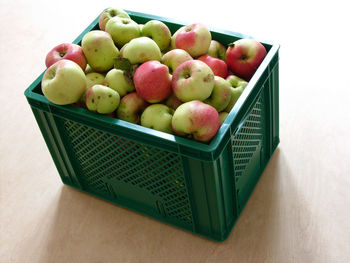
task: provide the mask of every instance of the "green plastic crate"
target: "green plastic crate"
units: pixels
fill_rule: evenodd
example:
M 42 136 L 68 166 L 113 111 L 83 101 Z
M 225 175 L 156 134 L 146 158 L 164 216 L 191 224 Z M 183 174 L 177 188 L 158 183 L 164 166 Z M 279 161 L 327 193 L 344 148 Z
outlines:
M 216 241 L 222 241 L 227 238 L 279 142 L 279 102 L 278 90 L 279 86 L 278 45 L 261 41 L 268 51 L 266 57 L 250 81 L 247 87 L 210 144 L 206 144 L 164 133 L 110 117 L 98 114 L 73 106 L 59 106 L 48 101 L 41 92 L 41 81 L 43 73 L 26 89 L 25 94 L 63 183 L 90 194 L 157 219 L 161 221 Z M 163 21 L 173 33 L 183 24 L 170 19 L 136 12 L 128 11 L 132 19 L 142 24 L 154 18 Z M 226 45 L 240 38 L 249 36 L 225 30 L 211 29 L 213 38 Z M 98 29 L 98 16 L 74 42 L 79 44 L 84 34 L 93 29 Z

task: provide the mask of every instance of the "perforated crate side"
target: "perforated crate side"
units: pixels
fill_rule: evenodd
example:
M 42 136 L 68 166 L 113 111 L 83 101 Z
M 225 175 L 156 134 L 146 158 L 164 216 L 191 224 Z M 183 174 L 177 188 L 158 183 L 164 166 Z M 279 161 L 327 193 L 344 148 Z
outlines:
M 76 158 L 80 171 L 77 175 L 83 186 L 83 190 L 92 193 L 110 201 L 144 213 L 162 220 L 169 221 L 192 231 L 192 213 L 181 160 L 178 154 L 168 152 L 153 146 L 136 142 L 132 140 L 107 133 L 69 120 L 64 120 L 64 129 L 73 152 L 72 156 Z

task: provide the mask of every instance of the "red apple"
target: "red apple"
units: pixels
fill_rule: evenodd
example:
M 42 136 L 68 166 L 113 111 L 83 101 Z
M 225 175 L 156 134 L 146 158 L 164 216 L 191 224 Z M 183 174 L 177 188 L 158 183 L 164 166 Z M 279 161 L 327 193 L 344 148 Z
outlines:
M 140 117 L 145 108 L 149 105 L 146 101 L 141 98 L 136 92 L 132 92 L 125 95 L 120 101 L 119 107 L 117 109 L 116 113 L 116 117 L 122 120 L 137 124 L 141 123 L 140 122 Z
M 226 78 L 226 77 L 228 73 L 228 68 L 226 64 L 223 60 L 209 56 L 210 55 L 203 55 L 199 57 L 198 60 L 200 60 L 207 64 L 212 70 L 215 76 L 220 76 L 218 77 Z
M 253 39 L 240 39 L 230 44 L 229 44 L 228 48 L 226 52 L 226 62 L 230 70 L 236 75 L 246 80 L 248 80 L 253 76 L 259 65 L 260 65 L 267 53 L 265 47 L 259 42 Z
M 160 62 L 155 60 L 151 60 L 144 63 L 139 66 L 136 70 L 133 79 L 136 91 L 139 96 L 148 102 L 153 103 L 159 102 L 169 97 L 172 91 L 171 88 L 171 78 L 168 67 Z
M 211 34 L 208 28 L 204 25 L 200 23 L 195 23 L 190 25 L 184 26 L 179 29 L 173 34 L 172 39 L 171 47 L 174 48 L 183 49 L 189 53 L 193 57 L 197 57 L 207 53 L 212 39 Z
M 49 67 L 56 62 L 63 59 L 67 59 L 72 61 L 76 63 L 84 70 L 86 69 L 87 63 L 85 56 L 81 47 L 78 45 L 70 43 L 64 43 L 54 47 L 51 51 L 47 54 L 45 62 L 47 68 Z
M 182 104 L 183 104 L 183 102 L 177 98 L 175 94 L 173 93 L 166 99 L 165 103 L 167 106 L 175 110 Z
M 175 134 L 181 136 L 188 137 L 201 142 L 207 142 L 211 140 L 216 134 L 219 129 L 220 125 L 220 121 L 219 114 L 215 108 L 198 100 L 195 100 L 181 104 L 176 110 L 173 115 L 172 122 L 172 128 Z

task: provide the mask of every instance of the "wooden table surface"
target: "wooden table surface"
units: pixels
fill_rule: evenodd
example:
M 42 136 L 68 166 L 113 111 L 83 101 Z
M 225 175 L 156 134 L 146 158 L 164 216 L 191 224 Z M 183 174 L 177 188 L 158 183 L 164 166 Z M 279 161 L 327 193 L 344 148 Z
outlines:
M 350 166 L 348 161 L 350 156 L 350 95 L 350 45 L 348 9 L 343 1 L 226 1 L 216 2 L 174 1 L 170 2 L 130 1 L 119 2 L 102 0 L 93 2 L 64 0 L 57 2 L 43 1 L 18 1 L 0 0 L 0 21 L 2 25 L 0 36 L 0 127 L 0 263 L 93 262 L 307 262 L 350 262 Z M 280 44 L 280 144 L 228 239 L 222 243 L 216 243 L 101 200 L 63 185 L 23 92 L 43 70 L 46 53 L 56 44 L 70 42 L 105 8 L 116 4 L 125 9 L 191 22 L 202 22 L 210 26 L 240 32 L 260 38 L 274 41 Z

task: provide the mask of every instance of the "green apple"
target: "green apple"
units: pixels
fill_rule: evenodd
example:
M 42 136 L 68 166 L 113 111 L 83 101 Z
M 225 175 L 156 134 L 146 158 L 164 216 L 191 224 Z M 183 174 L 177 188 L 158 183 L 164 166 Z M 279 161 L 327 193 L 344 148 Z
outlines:
M 105 31 L 109 33 L 117 47 L 120 48 L 122 47 L 131 40 L 135 38 L 140 37 L 141 34 L 139 26 L 136 22 L 129 18 L 112 17 L 107 23 L 105 29 Z
M 215 40 L 211 40 L 209 48 L 207 54 L 212 57 L 215 58 L 222 59 L 220 60 L 226 61 L 226 49 L 224 45 L 219 42 Z
M 155 41 L 159 47 L 161 51 L 162 51 L 169 47 L 169 46 L 171 39 L 171 33 L 169 29 L 166 24 L 158 20 L 149 20 L 142 28 L 141 34 L 144 36 L 149 37 Z
M 234 75 L 231 75 L 225 79 L 230 83 L 231 87 L 231 96 L 230 101 L 224 111 L 229 112 L 231 111 L 237 101 L 244 90 L 248 83 L 244 80 Z
M 86 73 L 86 77 L 87 83 L 86 90 L 93 86 L 97 84 L 101 84 L 102 85 L 104 83 L 105 77 L 103 74 L 96 72 L 92 72 L 87 74 Z
M 161 52 L 159 47 L 154 40 L 153 40 L 148 37 L 141 37 L 133 39 L 131 41 L 124 45 L 122 49 L 121 50 L 121 57 L 129 60 L 131 64 L 140 64 L 150 60 L 154 60 L 161 61 Z
M 114 65 L 114 58 L 119 57 L 119 50 L 115 45 L 112 38 L 109 33 L 99 30 L 93 30 L 86 33 L 83 37 L 81 45 L 85 56 L 87 60 L 90 67 L 95 71 L 100 72 L 104 72 L 110 70 Z
M 105 85 L 117 91 L 121 97 L 122 97 L 128 93 L 134 91 L 135 89 L 133 82 L 129 77 L 127 77 L 123 70 L 117 69 L 114 68 L 107 72 L 107 73 L 104 80 L 104 85 Z
M 214 87 L 214 74 L 210 67 L 202 61 L 193 59 L 186 61 L 179 66 L 178 66 L 173 75 L 172 80 L 172 87 L 173 91 L 177 98 L 183 102 L 187 102 L 193 100 L 198 100 L 203 101 L 208 98 L 209 98 L 211 94 Z
M 107 23 L 112 17 L 129 18 L 131 18 L 130 17 L 127 12 L 120 8 L 112 7 L 106 9 L 100 14 L 99 19 L 99 28 L 104 31 Z
M 188 60 L 192 60 L 193 59 L 185 50 L 181 49 L 173 49 L 163 54 L 161 62 L 164 64 L 169 67 L 169 72 L 172 74 L 176 69 L 179 65 Z
M 74 103 L 78 102 L 80 98 L 84 92 L 86 87 L 86 77 L 83 71 L 79 65 L 72 61 L 66 59 L 62 59 L 51 65 L 45 72 L 42 79 L 41 84 L 41 88 L 44 95 L 48 100 L 56 104 L 61 105 L 65 105 Z
M 93 86 L 87 90 L 86 95 L 86 105 L 89 110 L 103 114 L 107 114 L 111 113 L 115 111 L 119 105 L 120 101 L 120 97 L 118 93 L 114 90 L 106 86 L 102 85 L 95 85 Z
M 139 26 L 140 31 L 142 34 L 142 29 L 144 25 L 145 24 L 138 24 Z
M 212 92 L 209 98 L 204 101 L 204 103 L 206 103 L 212 106 L 219 112 L 225 109 L 229 103 L 231 98 L 231 86 L 229 82 L 223 78 L 215 75 L 214 80 L 214 87 Z
M 85 74 L 91 73 L 94 72 L 94 71 L 89 64 L 87 64 L 85 70 L 84 69 Z
M 156 130 L 161 131 L 168 133 L 172 133 L 172 118 L 174 111 L 174 110 L 163 104 L 153 104 L 149 106 L 143 111 L 143 112 L 141 116 L 141 125 L 145 127 L 151 128 Z
M 84 102 L 85 104 L 85 95 L 87 90 L 93 86 L 98 84 L 102 85 L 104 82 L 105 77 L 104 76 L 103 74 L 95 72 L 91 72 L 87 74 L 86 75 L 86 84 L 87 82 L 86 88 L 82 96 L 81 97 L 81 102 Z
M 224 111 L 223 111 L 219 113 L 220 124 L 221 126 L 227 117 L 229 113 Z

